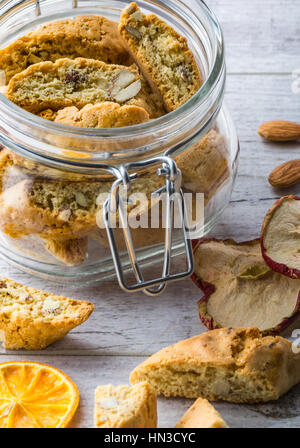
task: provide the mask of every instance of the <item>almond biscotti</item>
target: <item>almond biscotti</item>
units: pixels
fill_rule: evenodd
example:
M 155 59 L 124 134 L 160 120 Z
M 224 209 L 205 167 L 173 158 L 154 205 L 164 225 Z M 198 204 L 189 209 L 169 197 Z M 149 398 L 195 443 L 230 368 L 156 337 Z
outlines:
M 153 14 L 146 16 L 141 12 L 136 3 L 131 3 L 122 13 L 119 27 L 119 31 L 131 54 L 140 68 L 149 83 L 161 96 L 168 111 L 175 110 L 189 100 L 200 88 L 202 84 L 202 80 L 201 75 L 193 54 L 188 46 L 187 39 L 179 34 L 166 23 Z
M 100 230 L 97 224 L 97 215 L 102 221 L 102 207 L 112 185 L 112 181 L 91 181 L 75 182 L 38 179 L 26 179 L 5 190 L 0 197 L 1 212 L 0 217 L 0 226 L 5 233 L 14 238 L 18 238 L 30 234 L 36 234 L 45 239 L 78 239 L 83 238 L 91 232 Z M 165 181 L 163 177 L 154 174 L 143 176 L 132 182 L 129 194 L 135 203 L 128 203 L 127 210 L 131 217 L 143 215 L 151 205 L 151 194 L 162 187 Z M 142 199 L 138 194 L 143 193 Z
M 77 239 L 83 238 L 91 231 L 97 229 L 96 214 L 98 210 L 97 197 L 102 193 L 107 194 L 111 187 L 111 182 L 74 182 L 29 178 L 18 183 L 3 192 L 0 198 L 2 209 L 0 216 L 0 221 L 3 231 L 13 238 L 31 234 L 37 234 L 45 239 Z
M 111 386 L 113 385 L 99 386 L 95 391 L 95 401 L 94 420 L 96 428 L 156 428 L 157 424 L 157 402 L 155 393 L 148 383 L 144 382 L 131 387 L 127 386 Z
M 202 398 L 198 398 L 192 406 L 188 410 L 176 425 L 176 428 L 209 428 L 213 429 L 218 428 L 229 428 L 225 422 L 217 411 L 207 400 Z
M 78 57 L 88 58 L 102 61 L 110 64 L 129 65 L 131 60 L 123 42 L 118 32 L 118 24 L 103 17 L 93 15 L 79 16 L 74 19 L 68 19 L 51 22 L 25 36 L 20 38 L 8 46 L 0 51 L 0 70 L 4 70 L 7 84 L 13 76 L 25 70 L 30 65 L 45 61 L 49 61 L 54 62 L 59 59 L 64 58 L 74 59 Z
M 3 277 L 0 281 L 0 335 L 6 349 L 17 349 L 36 350 L 43 349 L 54 342 L 64 337 L 68 332 L 88 319 L 93 311 L 94 307 L 90 302 L 69 299 L 62 296 L 58 296 L 27 287 Z
M 130 126 L 144 123 L 149 121 L 149 115 L 146 110 L 140 107 L 132 105 L 126 105 L 120 106 L 119 104 L 111 102 L 104 102 L 104 103 L 92 105 L 90 103 L 80 110 L 74 106 L 62 109 L 63 110 L 58 111 L 55 122 L 67 125 L 86 128 L 116 128 Z
M 71 106 L 81 108 L 88 104 L 93 104 L 108 101 L 123 103 L 137 96 L 142 87 L 140 76 L 133 68 L 109 64 L 91 59 L 78 58 L 76 59 L 59 59 L 55 63 L 47 61 L 32 65 L 24 71 L 14 76 L 9 83 L 6 94 L 7 98 L 19 106 L 33 113 L 38 113 L 46 109 L 57 110 Z
M 255 328 L 223 328 L 225 329 L 214 330 L 177 343 L 160 351 L 138 366 L 130 375 L 131 384 L 135 384 L 141 381 L 148 381 L 158 394 L 191 398 L 202 397 L 212 401 L 221 400 L 237 403 L 249 403 L 266 402 L 277 399 L 288 391 L 300 381 L 300 355 L 293 352 L 291 342 L 281 337 L 262 336 L 259 330 Z

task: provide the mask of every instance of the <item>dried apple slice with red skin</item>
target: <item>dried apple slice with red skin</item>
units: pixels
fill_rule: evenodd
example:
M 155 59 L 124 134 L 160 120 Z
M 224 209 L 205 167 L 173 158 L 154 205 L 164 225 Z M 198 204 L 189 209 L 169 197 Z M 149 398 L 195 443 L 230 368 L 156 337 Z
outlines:
M 246 328 L 252 326 L 254 322 L 264 335 L 275 335 L 279 334 L 291 325 L 300 314 L 300 280 L 293 280 L 271 270 L 262 258 L 259 239 L 240 243 L 236 243 L 234 240 L 203 239 L 193 243 L 195 263 L 195 270 L 192 276 L 193 281 L 202 291 L 205 295 L 198 302 L 199 313 L 202 323 L 210 330 L 225 327 L 237 327 L 241 321 Z M 228 287 L 228 292 L 223 288 Z M 291 295 L 286 295 L 289 290 Z
M 292 196 L 281 197 L 269 210 L 263 223 L 261 234 L 261 246 L 262 254 L 266 262 L 273 270 L 293 279 L 300 279 L 300 197 Z

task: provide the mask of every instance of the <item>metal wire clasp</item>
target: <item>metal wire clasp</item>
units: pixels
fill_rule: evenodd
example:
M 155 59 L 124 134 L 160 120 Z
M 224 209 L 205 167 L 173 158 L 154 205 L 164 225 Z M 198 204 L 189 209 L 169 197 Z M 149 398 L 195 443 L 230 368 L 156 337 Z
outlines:
M 188 229 L 186 224 L 185 209 L 183 194 L 181 187 L 181 172 L 177 167 L 175 162 L 171 157 L 163 156 L 144 161 L 125 164 L 116 172 L 117 178 L 113 184 L 109 195 L 103 206 L 103 216 L 117 277 L 120 285 L 122 289 L 128 292 L 132 292 L 143 290 L 146 294 L 151 296 L 161 294 L 166 287 L 167 282 L 178 280 L 183 278 L 192 274 L 193 270 L 193 257 L 191 243 L 188 237 Z M 145 281 L 139 264 L 133 243 L 125 205 L 120 190 L 121 186 L 130 191 L 131 182 L 139 176 L 136 173 L 128 174 L 133 170 L 147 167 L 158 164 L 162 164 L 156 174 L 165 177 L 165 185 L 160 189 L 152 193 L 152 195 L 160 198 L 164 193 L 165 197 L 165 237 L 164 260 L 162 276 L 154 279 Z M 177 200 L 181 220 L 187 265 L 187 270 L 176 274 L 171 274 L 172 239 L 174 218 L 174 205 Z M 136 279 L 136 284 L 128 285 L 124 277 L 124 273 L 117 246 L 111 217 L 118 212 L 119 214 L 120 228 L 122 228 L 130 262 Z

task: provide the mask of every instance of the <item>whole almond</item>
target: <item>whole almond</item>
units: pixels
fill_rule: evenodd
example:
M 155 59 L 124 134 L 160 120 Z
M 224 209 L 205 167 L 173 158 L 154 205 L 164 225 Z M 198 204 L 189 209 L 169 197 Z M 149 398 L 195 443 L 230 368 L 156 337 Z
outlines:
M 269 181 L 272 186 L 280 188 L 287 188 L 300 182 L 300 159 L 296 159 L 285 163 L 279 166 L 273 170 L 269 177 Z
M 273 141 L 295 141 L 300 139 L 300 125 L 296 123 L 287 121 L 271 121 L 263 124 L 259 127 L 258 131 L 259 135 L 266 139 Z

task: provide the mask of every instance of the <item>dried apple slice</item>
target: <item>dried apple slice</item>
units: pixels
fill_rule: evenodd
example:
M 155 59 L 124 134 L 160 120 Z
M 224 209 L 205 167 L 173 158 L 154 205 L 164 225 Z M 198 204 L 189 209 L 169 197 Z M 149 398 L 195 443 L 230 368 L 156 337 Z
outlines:
M 262 254 L 267 264 L 275 271 L 294 279 L 300 277 L 300 197 L 290 196 L 285 196 L 280 199 L 271 207 L 266 216 L 262 227 L 261 238 L 261 244 Z
M 258 327 L 263 334 L 278 334 L 290 325 L 300 313 L 300 280 L 293 280 L 273 271 L 265 262 L 262 257 L 259 239 L 241 243 L 237 243 L 232 240 L 219 240 L 210 239 L 199 241 L 194 247 L 195 269 L 192 278 L 204 293 L 204 297 L 198 302 L 200 318 L 204 325 L 210 329 L 225 327 Z

